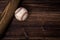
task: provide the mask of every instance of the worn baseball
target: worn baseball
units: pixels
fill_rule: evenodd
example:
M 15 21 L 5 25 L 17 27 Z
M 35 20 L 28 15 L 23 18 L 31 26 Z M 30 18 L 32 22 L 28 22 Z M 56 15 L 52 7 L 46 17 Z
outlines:
M 28 13 L 27 9 L 26 9 L 22 7 L 18 8 L 15 12 L 15 18 L 20 21 L 22 21 L 26 20 L 27 16 L 28 18 Z

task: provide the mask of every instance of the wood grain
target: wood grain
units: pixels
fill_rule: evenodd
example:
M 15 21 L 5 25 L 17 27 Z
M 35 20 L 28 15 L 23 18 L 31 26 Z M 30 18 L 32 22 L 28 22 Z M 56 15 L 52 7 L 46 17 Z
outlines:
M 7 3 L 7 0 L 2 1 L 4 0 L 1 0 L 0 3 L 4 2 L 3 3 L 3 4 L 1 4 L 3 8 L 3 10 L 0 17 L 0 34 L 4 34 L 5 28 L 6 30 L 7 26 L 12 18 L 15 10 L 17 8 L 19 1 L 20 0 L 12 0 Z M 6 1 L 6 4 L 8 5 L 3 6 L 3 5 L 5 1 Z M 1 6 L 0 5 L 0 7 L 1 7 Z
M 34 40 L 39 40 L 37 39 L 42 40 L 60 40 L 60 5 L 59 7 L 60 1 L 59 0 L 55 1 L 57 0 L 22 0 L 19 6 L 20 7 L 21 6 L 26 8 L 29 12 L 29 18 L 28 16 L 27 20 L 23 21 L 24 22 L 18 21 L 14 18 L 11 23 L 10 26 L 10 27 L 7 32 L 5 37 L 4 38 L 4 39 L 9 40 L 9 39 L 12 40 L 22 40 L 20 39 L 25 40 L 25 39 Z

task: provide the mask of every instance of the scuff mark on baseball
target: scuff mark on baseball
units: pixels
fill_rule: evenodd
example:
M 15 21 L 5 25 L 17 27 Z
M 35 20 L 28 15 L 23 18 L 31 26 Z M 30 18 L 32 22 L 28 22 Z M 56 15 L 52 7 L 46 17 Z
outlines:
M 27 9 L 26 9 L 22 7 L 18 8 L 15 12 L 15 18 L 20 21 L 22 21 L 26 20 L 27 16 L 28 18 L 28 13 Z

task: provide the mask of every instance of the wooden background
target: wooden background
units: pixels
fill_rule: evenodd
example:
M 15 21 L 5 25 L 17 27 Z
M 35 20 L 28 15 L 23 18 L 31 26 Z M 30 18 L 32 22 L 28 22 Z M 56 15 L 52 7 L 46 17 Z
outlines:
M 3 40 L 21 40 L 19 39 L 28 40 L 60 40 L 60 1 L 58 0 L 21 0 L 20 5 L 19 3 L 19 8 L 21 6 L 26 8 L 29 12 L 29 18 L 28 16 L 27 20 L 23 21 L 24 22 L 18 21 L 14 18 L 16 17 L 14 17 L 8 27 L 9 27 L 7 31 L 5 36 L 4 36 Z M 1 9 L 1 5 L 0 7 Z M 4 5 L 4 4 L 3 3 L 3 5 Z

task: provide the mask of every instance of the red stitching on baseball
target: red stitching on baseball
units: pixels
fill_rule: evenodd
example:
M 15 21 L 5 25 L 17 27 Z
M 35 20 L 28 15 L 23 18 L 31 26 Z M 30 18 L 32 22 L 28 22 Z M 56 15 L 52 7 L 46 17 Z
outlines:
M 21 20 L 22 20 L 24 15 L 28 13 L 29 12 L 26 12 L 22 15 Z

